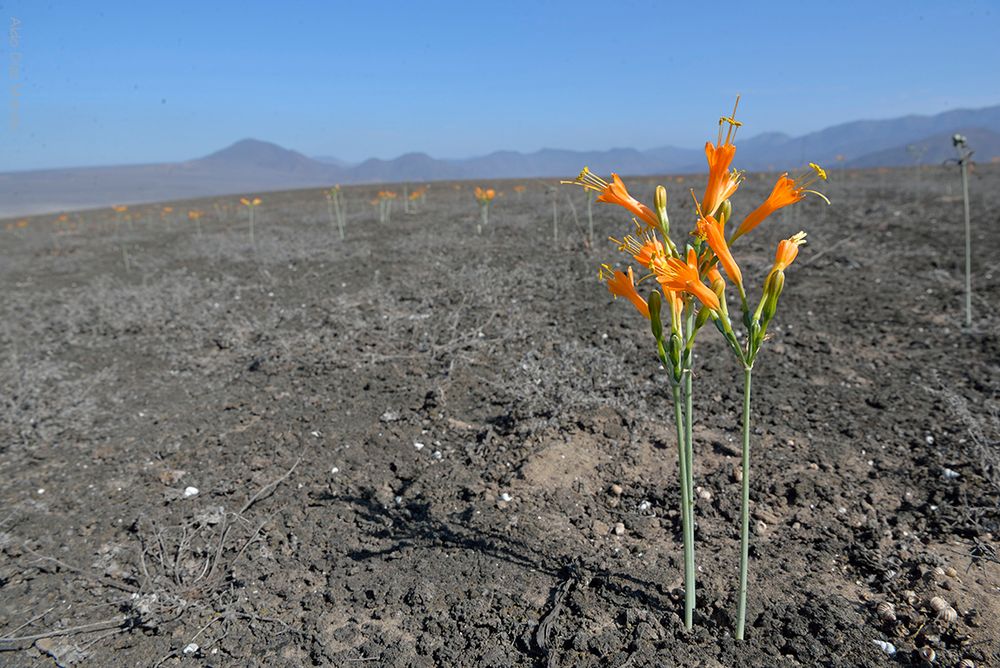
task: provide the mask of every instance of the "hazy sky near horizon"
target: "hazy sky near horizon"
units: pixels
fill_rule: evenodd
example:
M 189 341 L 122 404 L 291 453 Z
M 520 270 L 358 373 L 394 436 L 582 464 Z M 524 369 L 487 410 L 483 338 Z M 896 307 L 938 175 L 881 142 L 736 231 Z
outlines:
M 502 149 L 532 151 L 540 148 L 605 149 L 613 147 L 701 146 L 739 92 L 745 137 L 774 130 L 796 135 L 846 121 L 1000 104 L 1000 2 L 901 0 L 801 4 L 656 2 L 263 2 L 105 2 L 24 0 L 0 3 L 5 29 L 0 51 L 4 81 L 0 133 L 0 171 L 70 166 L 176 161 L 199 157 L 247 136 L 270 141 L 309 155 L 335 156 L 350 161 L 421 151 L 437 157 L 465 157 Z

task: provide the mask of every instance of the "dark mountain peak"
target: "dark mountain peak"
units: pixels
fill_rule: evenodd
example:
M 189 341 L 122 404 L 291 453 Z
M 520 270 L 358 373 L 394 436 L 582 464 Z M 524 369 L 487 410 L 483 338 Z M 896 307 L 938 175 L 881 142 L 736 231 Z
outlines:
M 220 163 L 243 167 L 253 167 L 284 172 L 293 171 L 308 171 L 315 170 L 320 164 L 293 150 L 287 149 L 273 143 L 250 138 L 238 141 L 223 149 L 201 158 L 199 162 Z

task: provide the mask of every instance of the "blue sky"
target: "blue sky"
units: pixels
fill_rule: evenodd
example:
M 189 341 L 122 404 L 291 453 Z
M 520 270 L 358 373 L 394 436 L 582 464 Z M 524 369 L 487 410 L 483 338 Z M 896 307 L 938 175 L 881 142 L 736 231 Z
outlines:
M 0 52 L 4 82 L 0 112 L 0 171 L 66 166 L 173 161 L 201 156 L 247 136 L 268 140 L 310 155 L 334 155 L 352 161 L 422 150 L 436 157 L 464 157 L 501 149 L 652 147 L 668 144 L 698 147 L 739 92 L 746 136 L 772 130 L 800 134 L 839 122 L 1000 104 L 1000 2 L 881 1 L 824 3 L 524 2 L 106 2 L 25 0 L 0 3 L 4 31 Z M 17 45 L 11 44 L 11 18 L 19 20 Z M 14 111 L 12 85 L 20 85 L 19 106 Z

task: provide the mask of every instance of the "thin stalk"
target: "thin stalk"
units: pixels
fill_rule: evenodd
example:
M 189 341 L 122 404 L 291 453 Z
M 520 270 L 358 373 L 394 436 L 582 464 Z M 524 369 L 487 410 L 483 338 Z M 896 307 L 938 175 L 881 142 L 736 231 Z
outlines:
M 750 467 L 750 413 L 751 399 L 752 365 L 745 365 L 743 416 L 742 420 L 743 434 L 742 461 L 741 531 L 740 577 L 736 632 L 735 636 L 737 640 L 744 640 L 746 608 L 749 538 L 749 489 Z
M 336 203 L 337 223 L 338 223 L 339 235 L 341 240 L 345 240 L 345 229 L 344 218 L 345 220 L 344 204 L 338 195 Z
M 967 161 L 964 159 L 960 161 L 963 188 L 964 210 L 965 236 L 965 269 L 966 315 L 966 325 L 971 327 L 972 319 L 972 313 L 971 296 L 972 292 L 971 283 L 971 239 L 970 208 L 968 188 Z
M 553 239 L 554 243 L 558 243 L 558 208 L 556 196 L 553 192 L 553 198 L 552 202 L 553 210 Z
M 673 396 L 678 445 L 679 474 L 681 494 L 681 507 L 682 537 L 684 556 L 685 601 L 684 612 L 684 620 L 685 628 L 689 630 L 693 627 L 693 612 L 695 605 L 695 590 L 694 557 L 693 543 L 689 529 L 690 517 L 690 508 L 692 501 L 686 481 L 688 472 L 687 449 L 685 442 L 686 422 L 683 409 L 682 387 L 676 382 L 673 386 Z
M 592 214 L 593 202 L 593 194 L 586 191 L 587 201 L 588 234 L 590 244 L 593 245 L 594 241 L 593 212 Z
M 255 222 L 254 207 L 250 206 L 249 209 L 249 239 L 252 246 L 256 249 L 255 240 L 255 232 L 254 234 Z
M 684 367 L 682 373 L 684 385 L 683 393 L 686 404 L 685 444 L 687 469 L 684 483 L 687 488 L 687 494 L 690 501 L 687 510 L 687 529 L 688 533 L 687 540 L 690 545 L 692 564 L 691 587 L 691 606 L 695 605 L 694 576 L 693 569 L 695 539 L 694 535 L 695 523 L 694 518 L 693 453 L 693 400 L 692 383 L 693 375 L 692 371 L 693 353 L 689 340 L 695 336 L 694 319 L 694 308 L 693 303 L 688 310 L 685 329 L 688 339 L 685 346 L 686 351 L 682 359 Z

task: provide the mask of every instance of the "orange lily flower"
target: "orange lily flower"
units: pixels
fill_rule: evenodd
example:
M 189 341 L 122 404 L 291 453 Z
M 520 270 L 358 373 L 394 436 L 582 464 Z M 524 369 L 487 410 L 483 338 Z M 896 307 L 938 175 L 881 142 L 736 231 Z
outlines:
M 255 207 L 261 204 L 262 200 L 257 197 L 251 199 L 245 198 L 241 198 L 240 201 L 243 205 L 250 207 Z
M 650 268 L 656 258 L 664 258 L 666 254 L 663 243 L 653 236 L 647 233 L 642 235 L 639 239 L 630 235 L 625 236 L 623 240 L 612 238 L 610 240 L 618 245 L 619 250 L 627 252 L 638 262 L 646 268 Z
M 666 260 L 654 263 L 653 270 L 659 283 L 671 290 L 687 292 L 701 301 L 703 305 L 715 311 L 721 309 L 718 295 L 702 282 L 698 268 L 698 259 L 694 249 L 688 249 L 687 263 L 678 258 L 667 258 Z
M 731 197 L 737 189 L 742 178 L 739 172 L 729 170 L 735 155 L 736 148 L 732 141 L 735 135 L 735 130 L 742 124 L 735 120 L 736 106 L 731 117 L 724 117 L 720 119 L 719 137 L 716 144 L 706 141 L 705 152 L 709 168 L 709 175 L 702 203 L 702 212 L 706 215 L 713 215 L 721 203 Z M 729 129 L 724 140 L 722 136 L 722 123 L 729 123 Z M 740 102 L 737 96 L 736 105 Z
M 616 204 L 626 209 L 649 226 L 659 228 L 659 221 L 654 211 L 631 196 L 628 192 L 621 178 L 613 172 L 610 184 L 591 172 L 586 166 L 575 180 L 561 183 L 581 185 L 585 190 L 589 190 L 599 193 L 595 201 Z
M 788 239 L 780 241 L 777 248 L 775 262 L 772 271 L 784 271 L 794 260 L 797 256 L 798 252 L 800 246 L 806 243 L 806 233 L 801 231 Z
M 733 240 L 752 230 L 775 211 L 802 200 L 806 193 L 812 193 L 826 199 L 822 194 L 812 190 L 808 190 L 808 186 L 818 180 L 826 180 L 827 176 L 825 171 L 814 163 L 810 163 L 813 175 L 805 174 L 797 179 L 789 177 L 787 173 L 781 174 L 767 199 L 758 207 L 748 215 L 740 225 L 732 239 Z
M 701 217 L 697 223 L 698 235 L 705 238 L 709 246 L 718 259 L 729 278 L 739 286 L 743 285 L 741 272 L 731 253 L 729 246 L 725 239 L 722 223 L 711 216 Z
M 635 287 L 633 270 L 629 266 L 627 274 L 619 270 L 613 270 L 607 265 L 602 265 L 601 278 L 606 279 L 609 291 L 616 297 L 620 296 L 628 299 L 645 318 L 649 319 L 650 315 L 647 302 L 638 293 Z

